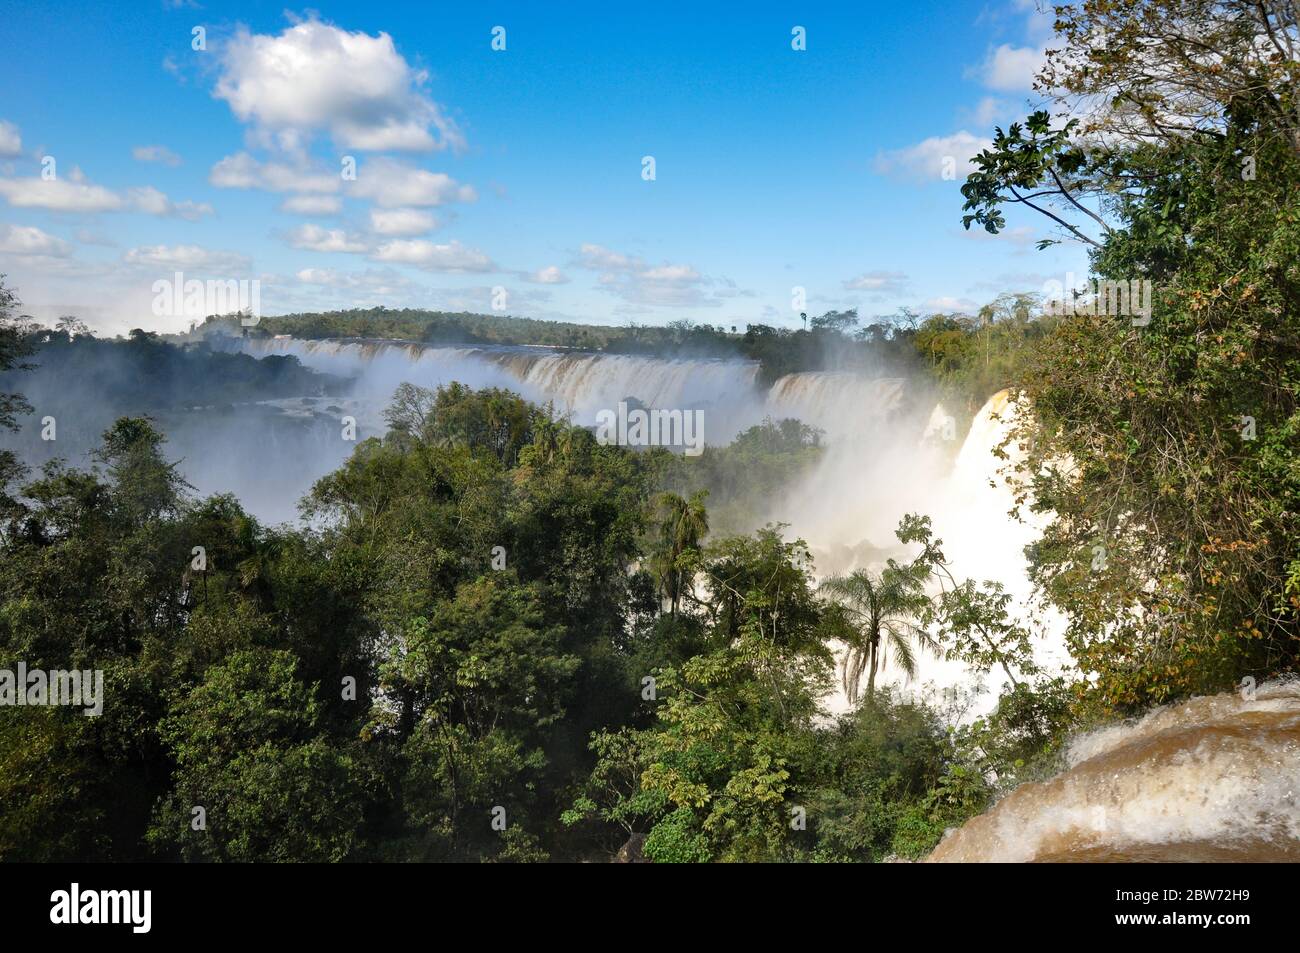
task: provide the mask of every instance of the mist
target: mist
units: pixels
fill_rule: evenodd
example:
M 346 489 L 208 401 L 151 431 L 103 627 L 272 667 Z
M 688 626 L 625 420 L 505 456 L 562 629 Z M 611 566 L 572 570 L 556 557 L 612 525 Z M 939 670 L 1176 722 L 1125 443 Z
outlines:
M 786 536 L 808 542 L 817 578 L 881 567 L 886 559 L 909 557 L 893 533 L 905 513 L 929 515 L 957 577 L 1000 582 L 1013 594 L 1020 620 L 1039 620 L 1038 662 L 1051 669 L 1066 661 L 1057 614 L 1032 604 L 1023 551 L 1037 529 L 1008 515 L 1013 502 L 999 475 L 993 451 L 1003 441 L 1017 408 L 999 393 L 972 420 L 956 419 L 941 405 L 932 385 L 914 377 L 882 376 L 895 368 L 806 372 L 784 375 L 765 388 L 757 362 L 714 358 L 681 359 L 575 352 L 528 346 L 437 347 L 401 342 L 212 337 L 177 368 L 163 360 L 184 361 L 185 350 L 147 339 L 128 342 L 87 341 L 43 347 L 20 382 L 33 407 L 19 433 L 0 440 L 34 468 L 56 457 L 86 467 L 102 433 L 118 415 L 149 414 L 168 436 L 168 453 L 197 494 L 232 493 L 265 524 L 292 521 L 314 482 L 341 465 L 361 441 L 384 433 L 383 410 L 403 381 L 430 389 L 450 383 L 510 389 L 581 426 L 595 427 L 598 414 L 626 401 L 648 408 L 702 412 L 705 444 L 724 447 L 740 432 L 765 420 L 794 418 L 819 430 L 824 451 L 814 468 L 764 501 L 754 525 L 727 528 L 745 533 L 768 523 L 787 524 Z M 971 686 L 965 665 L 921 655 L 913 688 Z M 94 374 L 77 369 L 76 346 L 93 349 Z M 881 682 L 910 683 L 886 660 Z M 56 419 L 57 439 L 42 440 L 42 419 Z M 827 702 L 831 712 L 848 710 L 848 700 L 838 693 Z M 975 700 L 971 711 L 981 712 L 995 700 L 992 691 Z

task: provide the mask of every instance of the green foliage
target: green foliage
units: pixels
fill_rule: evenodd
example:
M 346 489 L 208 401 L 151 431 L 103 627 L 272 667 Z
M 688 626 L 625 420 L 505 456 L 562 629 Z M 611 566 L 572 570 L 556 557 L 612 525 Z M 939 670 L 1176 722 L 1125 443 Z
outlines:
M 902 827 L 921 803 L 933 825 L 976 809 L 978 798 L 953 796 L 953 779 L 1003 769 L 959 749 L 931 709 L 886 693 L 828 727 L 820 715 L 833 670 L 826 606 L 813 590 L 807 547 L 772 526 L 747 536 L 709 538 L 705 496 L 656 495 L 663 458 L 609 446 L 509 393 L 452 387 L 433 392 L 404 387 L 389 411 L 390 433 L 360 445 L 345 465 L 319 482 L 304 505 L 311 527 L 264 529 L 229 496 L 194 501 L 168 461 L 161 432 L 148 419 L 122 419 L 106 432 L 88 473 L 52 464 L 23 488 L 0 533 L 0 663 L 105 669 L 109 700 L 100 719 L 61 709 L 13 709 L 0 724 L 1 856 L 64 859 L 528 861 L 609 857 L 628 837 L 641 838 L 645 857 L 662 862 L 883 859 L 897 838 L 931 841 Z M 743 436 L 737 454 L 809 450 L 799 425 L 768 426 Z M 1021 713 L 1019 750 L 1043 742 L 1032 714 Z M 206 567 L 191 563 L 197 543 L 206 548 Z M 206 827 L 194 829 L 194 807 L 204 807 Z
M 1026 409 L 1007 447 L 1020 499 L 1050 522 L 1029 553 L 1034 580 L 1068 619 L 1067 641 L 1083 678 L 1048 678 L 1033 665 L 1029 634 L 999 584 L 954 578 L 927 519 L 907 516 L 897 535 L 920 553 L 814 590 L 806 547 L 753 518 L 823 455 L 816 433 L 794 421 L 767 422 L 692 461 L 598 445 L 591 434 L 503 390 L 401 388 L 388 415 L 390 427 L 312 489 L 303 529 L 265 530 L 228 497 L 194 501 L 165 454 L 164 425 L 136 416 L 111 424 L 89 472 L 53 463 L 20 488 L 12 457 L 0 467 L 0 664 L 103 669 L 111 698 L 101 718 L 41 707 L 7 711 L 0 725 L 0 857 L 7 859 L 535 860 L 607 857 L 625 841 L 659 862 L 913 859 L 1012 786 L 1053 772 L 1066 734 L 1085 720 L 1300 668 L 1300 225 L 1293 58 L 1266 52 L 1258 5 L 1091 0 L 1060 11 L 1065 48 L 1048 59 L 1066 92 L 1094 97 L 1099 115 L 1086 130 L 1041 111 L 997 133 L 964 186 L 963 224 L 1001 232 L 1017 205 L 1087 245 L 1099 279 L 1154 283 L 1154 320 L 1144 328 L 1115 313 L 1044 316 L 1036 296 L 1009 293 L 972 315 L 909 315 L 861 328 L 852 312 L 813 316 L 803 328 L 609 328 L 388 309 L 266 319 L 255 333 L 569 346 L 620 353 L 741 357 L 756 361 L 759 382 L 823 368 L 928 375 L 953 411 L 1010 386 Z M 245 376 L 229 392 L 305 386 L 301 369 L 134 334 L 125 342 L 95 342 L 70 322 L 53 333 L 21 326 L 7 291 L 0 298 L 0 426 L 16 418 L 24 347 L 64 374 L 93 374 L 97 358 L 124 359 L 135 377 L 183 382 L 198 367 Z M 975 720 L 872 682 L 884 648 L 905 662 L 922 643 L 1005 684 L 991 712 Z M 847 641 L 846 688 L 868 675 L 865 698 L 834 720 L 823 709 L 834 671 L 831 636 Z M 1197 21 L 1225 54 L 1208 64 L 1171 25 Z M 1165 128 L 1166 103 L 1178 101 L 1187 128 Z M 193 805 L 208 807 L 207 832 L 189 826 Z M 207 547 L 209 568 L 188 568 L 196 544 Z
M 320 733 L 322 713 L 313 689 L 296 679 L 296 661 L 289 651 L 240 650 L 206 671 L 203 682 L 175 701 L 158 726 L 158 734 L 177 764 L 171 793 L 159 807 L 146 837 L 155 847 L 178 850 L 183 859 L 214 861 L 337 861 L 347 859 L 356 847 L 362 816 L 362 773 L 355 759 Z M 205 808 L 204 828 L 194 830 L 193 807 Z
M 661 469 L 659 478 L 666 491 L 685 498 L 701 491 L 707 492 L 710 526 L 719 535 L 742 533 L 762 523 L 773 504 L 824 456 L 820 432 L 793 419 L 775 420 L 767 419 L 741 433 L 727 446 L 706 446 L 700 456 L 690 457 L 663 452 L 657 456 Z
M 706 863 L 712 859 L 707 839 L 696 827 L 697 822 L 694 813 L 686 806 L 671 812 L 650 831 L 645 841 L 644 854 L 655 863 Z
M 1026 359 L 1019 384 L 1034 413 L 1012 438 L 1029 452 L 1019 475 L 1026 500 L 1054 517 L 1032 554 L 1035 578 L 1068 615 L 1070 649 L 1106 704 L 1128 710 L 1187 694 L 1224 689 L 1248 672 L 1259 679 L 1296 670 L 1300 603 L 1289 589 L 1300 536 L 1300 332 L 1295 309 L 1300 228 L 1293 199 L 1300 166 L 1291 140 L 1270 110 L 1244 97 L 1226 105 L 1220 129 L 1089 154 L 1084 172 L 1102 187 L 1114 226 L 1093 258 L 1102 279 L 1152 281 L 1155 304 L 1151 326 L 1135 327 L 1127 316 L 1081 314 L 1061 320 Z M 1241 174 L 1246 154 L 1263 170 L 1253 180 Z

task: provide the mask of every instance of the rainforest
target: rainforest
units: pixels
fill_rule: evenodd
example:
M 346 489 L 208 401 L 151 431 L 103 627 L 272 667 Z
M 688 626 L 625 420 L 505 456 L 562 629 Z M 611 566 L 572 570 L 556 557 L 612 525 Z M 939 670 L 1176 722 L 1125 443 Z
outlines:
M 1291 4 L 1229 0 L 1087 0 L 1037 11 L 1031 102 L 956 146 L 962 174 L 942 196 L 942 232 L 961 248 L 1079 256 L 1088 274 L 1050 286 L 1012 275 L 968 300 L 885 303 L 903 278 L 872 270 L 788 308 L 785 277 L 765 311 L 721 277 L 577 242 L 571 265 L 514 273 L 459 242 L 411 237 L 482 210 L 487 194 L 368 153 L 354 182 L 314 162 L 299 125 L 361 153 L 456 146 L 461 130 L 379 28 L 350 33 L 315 15 L 232 35 L 211 99 L 248 124 L 247 149 L 212 166 L 212 186 L 282 192 L 294 214 L 331 215 L 332 199 L 373 202 L 368 234 L 300 225 L 288 246 L 431 275 L 503 274 L 502 283 L 561 294 L 585 268 L 598 292 L 644 306 L 632 318 L 535 297 L 508 311 L 455 298 L 411 299 L 396 272 L 324 273 L 304 264 L 291 284 L 323 286 L 337 305 L 295 304 L 268 278 L 255 315 L 227 308 L 161 317 L 145 303 L 118 328 L 93 310 L 48 312 L 39 257 L 71 263 L 38 225 L 8 224 L 0 290 L 0 671 L 27 673 L 0 696 L 0 862 L 542 862 L 647 863 L 1294 862 L 1300 860 L 1300 137 L 1300 23 Z M 352 55 L 423 104 L 408 117 L 364 108 L 291 112 L 275 71 Z M 202 248 L 136 247 L 120 267 L 201 273 Z M 662 155 L 644 180 L 637 146 L 628 186 L 668 189 L 687 161 Z M 524 56 L 525 37 L 508 24 L 483 56 Z M 31 195 L 80 202 L 93 187 L 78 179 Z M 814 57 L 827 30 L 813 24 L 789 55 Z M 171 220 L 208 214 L 164 197 Z M 249 75 L 278 44 L 287 51 L 266 74 Z M 682 315 L 714 300 L 716 320 Z M 938 155 L 925 172 L 944 187 Z

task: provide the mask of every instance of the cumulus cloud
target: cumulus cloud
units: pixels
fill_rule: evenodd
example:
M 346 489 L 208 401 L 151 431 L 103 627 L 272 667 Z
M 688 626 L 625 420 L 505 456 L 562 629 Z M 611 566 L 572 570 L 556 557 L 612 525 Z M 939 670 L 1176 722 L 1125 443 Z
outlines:
M 979 305 L 971 299 L 948 296 L 938 296 L 925 301 L 923 306 L 926 310 L 934 312 L 951 312 L 970 313 L 976 311 Z
M 213 273 L 224 273 L 247 272 L 250 267 L 250 260 L 245 256 L 235 252 L 210 250 L 198 245 L 188 244 L 172 246 L 160 245 L 135 247 L 126 252 L 123 260 L 130 265 L 177 270 Z
M 117 243 L 109 237 L 101 232 L 83 227 L 77 230 L 74 236 L 79 243 L 90 245 L 96 245 L 108 247 L 116 247 Z
M 128 190 L 127 197 L 128 206 L 133 210 L 162 217 L 177 217 L 194 222 L 205 215 L 214 214 L 211 205 L 204 203 L 196 203 L 192 201 L 173 202 L 162 192 L 152 187 L 141 187 Z
M 0 253 L 27 256 L 67 257 L 71 251 L 70 244 L 35 227 L 0 224 Z
M 20 154 L 22 149 L 21 138 L 19 128 L 11 122 L 4 120 L 0 120 L 0 156 L 15 156 Z
M 174 167 L 181 164 L 181 158 L 165 146 L 157 145 L 148 145 L 133 147 L 132 154 L 137 161 L 151 163 L 159 163 Z
M 546 284 L 551 285 L 568 283 L 569 279 L 562 272 L 558 266 L 553 265 L 538 270 L 529 274 L 526 280 L 538 284 Z
M 727 282 L 719 282 L 705 276 L 691 265 L 666 263 L 652 267 L 638 257 L 620 253 L 596 244 L 583 244 L 575 263 L 577 267 L 597 272 L 598 287 L 636 305 L 690 307 L 719 305 L 722 297 L 734 296 L 734 286 Z M 719 294 L 711 294 L 710 289 L 719 283 L 723 288 Z
M 490 271 L 495 268 L 489 257 L 479 250 L 467 248 L 457 241 L 441 244 L 425 240 L 398 239 L 381 244 L 371 256 L 373 260 L 412 265 L 429 271 L 472 272 Z
M 338 191 L 341 179 L 338 171 L 331 172 L 319 166 L 301 162 L 259 161 L 245 151 L 220 159 L 209 173 L 209 182 L 216 187 L 243 189 L 258 189 L 275 192 L 318 193 L 326 194 Z
M 40 177 L 0 178 L 0 195 L 14 207 L 41 208 L 57 212 L 90 213 L 117 211 L 132 211 L 163 217 L 176 217 L 195 220 L 213 211 L 209 204 L 186 201 L 174 203 L 161 191 L 149 186 L 133 188 L 121 193 L 85 181 L 79 170 L 74 168 L 70 176 L 45 179 Z
M 364 291 L 378 295 L 393 294 L 410 290 L 417 286 L 392 268 L 376 269 L 368 269 L 362 272 L 349 272 L 332 269 L 306 268 L 298 271 L 294 277 L 301 284 L 326 288 Z
M 301 149 L 314 132 L 325 131 L 339 147 L 371 151 L 394 150 L 425 151 L 465 145 L 460 129 L 426 93 L 427 72 L 413 68 L 396 48 L 390 35 L 347 31 L 313 18 L 291 25 L 278 35 L 256 34 L 242 28 L 219 52 L 220 73 L 213 95 L 227 102 L 239 120 L 252 124 L 266 141 L 287 149 Z
M 488 272 L 498 270 L 496 266 L 486 254 L 476 249 L 466 247 L 457 241 L 441 244 L 419 239 L 397 239 L 382 244 L 371 254 L 372 260 L 409 265 L 433 272 Z
M 55 211 L 74 212 L 99 212 L 121 210 L 125 204 L 123 197 L 103 187 L 61 178 L 48 180 L 36 177 L 0 179 L 0 194 L 12 205 L 18 207 L 43 208 Z
M 359 253 L 367 250 L 365 243 L 350 237 L 341 229 L 327 229 L 321 226 L 309 223 L 292 230 L 288 235 L 288 241 L 291 246 L 299 249 L 333 253 Z
M 984 63 L 976 71 L 979 78 L 989 88 L 1004 92 L 1024 92 L 1031 89 L 1036 75 L 1044 64 L 1045 50 L 1041 47 L 1016 47 L 1009 44 L 1002 44 L 989 52 Z
M 377 158 L 359 165 L 356 179 L 347 183 L 349 195 L 369 200 L 384 208 L 417 207 L 436 207 L 455 202 L 475 202 L 478 194 L 473 187 L 459 184 L 446 174 L 432 172 L 387 158 Z
M 416 209 L 404 208 L 372 209 L 370 213 L 370 230 L 376 234 L 388 236 L 412 236 L 422 234 L 435 229 L 438 224 L 437 219 L 430 213 Z
M 917 144 L 897 150 L 879 152 L 874 162 L 874 169 L 877 173 L 899 179 L 915 182 L 941 181 L 951 158 L 954 179 L 961 180 L 975 168 L 970 161 L 971 157 L 991 146 L 991 142 L 963 130 L 948 136 L 930 137 Z
M 1017 118 L 1018 113 L 1023 114 L 1017 104 L 1013 101 L 991 96 L 986 96 L 981 98 L 974 109 L 962 111 L 974 126 L 981 129 L 989 128 L 1009 118 Z

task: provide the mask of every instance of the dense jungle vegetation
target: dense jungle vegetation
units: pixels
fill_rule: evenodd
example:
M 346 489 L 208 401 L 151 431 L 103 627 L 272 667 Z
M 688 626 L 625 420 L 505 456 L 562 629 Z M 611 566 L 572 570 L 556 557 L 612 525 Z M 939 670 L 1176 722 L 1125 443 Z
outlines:
M 502 390 L 401 388 L 388 413 L 389 428 L 311 490 L 303 528 L 262 527 L 230 496 L 194 499 L 168 456 L 166 438 L 146 417 L 122 417 L 104 435 L 95 468 L 28 472 L 0 453 L 0 668 L 102 668 L 109 700 L 100 718 L 59 707 L 6 708 L 0 718 L 0 860 L 435 860 L 872 861 L 923 856 L 942 834 L 1021 781 L 1048 773 L 1069 730 L 1189 695 L 1296 672 L 1300 656 L 1300 108 L 1294 20 L 1270 4 L 1192 0 L 1089 0 L 1061 11 L 1044 84 L 1096 107 L 1079 121 L 1042 110 L 996 134 L 963 187 L 967 225 L 1000 232 L 1008 208 L 1025 217 L 1049 210 L 1060 239 L 1086 243 L 1098 278 L 1153 282 L 1151 323 L 1103 312 L 1046 318 L 1028 297 L 1001 298 L 987 313 L 857 329 L 841 314 L 795 331 L 536 327 L 388 311 L 267 319 L 266 333 L 493 340 L 672 353 L 724 343 L 778 375 L 840 350 L 921 370 L 969 406 L 1010 384 L 1030 409 L 1016 435 L 1022 503 L 1051 516 L 1046 533 L 1028 554 L 1031 575 L 1066 617 L 1075 670 L 1059 678 L 1036 669 L 1026 634 L 996 590 L 952 577 L 925 514 L 906 515 L 897 531 L 914 556 L 815 587 L 807 548 L 776 525 L 743 536 L 711 531 L 709 486 L 778 485 L 819 451 L 799 422 L 772 422 L 697 460 L 697 480 L 664 454 L 611 446 Z M 963 719 L 969 697 L 902 694 L 875 681 L 882 650 L 896 660 L 933 650 L 999 686 L 992 715 Z M 41 346 L 8 290 L 0 300 L 0 426 L 24 410 L 20 368 Z M 820 718 L 820 702 L 837 678 L 856 704 L 841 718 Z M 293 366 L 235 364 L 251 375 L 297 374 Z

